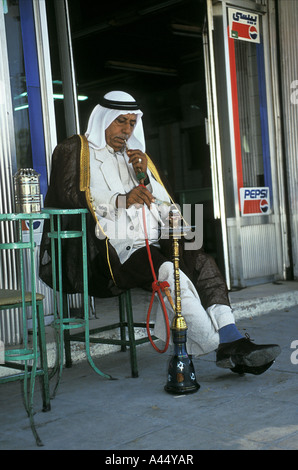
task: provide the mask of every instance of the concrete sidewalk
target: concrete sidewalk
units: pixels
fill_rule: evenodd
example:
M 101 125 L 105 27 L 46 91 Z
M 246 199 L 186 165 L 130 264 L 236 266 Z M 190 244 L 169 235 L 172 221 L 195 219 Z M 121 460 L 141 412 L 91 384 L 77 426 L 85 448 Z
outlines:
M 138 347 L 139 378 L 130 378 L 129 353 L 115 352 L 96 357 L 96 365 L 103 371 L 110 374 L 119 380 L 107 380 L 100 377 L 82 359 L 69 369 L 64 369 L 60 386 L 56 397 L 52 402 L 52 410 L 46 413 L 41 412 L 41 401 L 38 386 L 35 395 L 36 410 L 35 423 L 45 447 L 37 448 L 23 407 L 20 383 L 16 382 L 0 385 L 0 449 L 73 450 L 101 450 L 100 459 L 127 451 L 130 456 L 139 451 L 174 451 L 166 453 L 188 452 L 204 449 L 244 450 L 277 449 L 298 449 L 298 443 L 298 363 L 298 330 L 297 283 L 281 283 L 247 289 L 230 294 L 240 332 L 249 334 L 256 343 L 276 342 L 281 346 L 282 352 L 273 365 L 265 374 L 258 376 L 249 375 L 241 376 L 215 366 L 215 352 L 193 360 L 200 389 L 197 393 L 180 396 L 170 395 L 163 390 L 167 377 L 168 362 L 172 354 L 171 348 L 164 354 L 158 354 L 149 343 Z
M 273 311 L 298 305 L 298 282 L 294 281 L 279 281 L 277 282 L 255 286 L 243 289 L 230 293 L 230 300 L 237 323 L 241 318 L 250 318 L 269 313 Z M 90 329 L 97 328 L 108 323 L 119 322 L 118 298 L 109 298 L 107 299 L 96 299 L 95 304 L 96 316 L 90 319 Z M 140 289 L 132 289 L 132 303 L 134 319 L 137 322 L 146 322 L 147 313 L 151 297 L 151 293 L 145 291 Z M 56 354 L 56 345 L 54 339 L 52 327 L 47 327 L 48 358 L 50 367 L 54 365 Z M 111 345 L 101 344 L 93 344 L 91 347 L 92 355 L 98 357 L 118 351 L 119 347 Z M 80 361 L 85 359 L 85 355 L 84 348 L 82 343 L 72 343 L 72 357 L 73 361 Z M 156 309 L 159 304 L 156 295 L 151 314 L 151 319 L 155 318 Z M 144 336 L 147 332 L 143 329 L 136 329 L 135 333 L 137 338 Z M 104 333 L 104 337 L 117 336 L 119 333 L 115 331 Z

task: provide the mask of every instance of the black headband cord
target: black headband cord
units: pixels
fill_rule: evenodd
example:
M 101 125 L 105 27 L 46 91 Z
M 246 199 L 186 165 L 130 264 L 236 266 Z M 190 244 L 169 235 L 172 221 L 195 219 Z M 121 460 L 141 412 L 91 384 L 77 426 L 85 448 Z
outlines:
M 122 101 L 115 101 L 109 100 L 105 98 L 100 99 L 100 104 L 104 107 L 109 109 L 128 110 L 136 110 L 140 109 L 138 103 L 135 101 L 126 102 Z

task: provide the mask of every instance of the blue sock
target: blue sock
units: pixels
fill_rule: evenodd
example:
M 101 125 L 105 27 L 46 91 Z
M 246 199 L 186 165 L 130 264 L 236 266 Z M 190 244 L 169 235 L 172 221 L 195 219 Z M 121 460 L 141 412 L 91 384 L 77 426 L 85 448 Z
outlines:
M 243 338 L 243 337 L 238 330 L 235 324 L 232 323 L 220 328 L 218 332 L 219 334 L 220 343 L 226 343 L 235 341 L 240 339 Z

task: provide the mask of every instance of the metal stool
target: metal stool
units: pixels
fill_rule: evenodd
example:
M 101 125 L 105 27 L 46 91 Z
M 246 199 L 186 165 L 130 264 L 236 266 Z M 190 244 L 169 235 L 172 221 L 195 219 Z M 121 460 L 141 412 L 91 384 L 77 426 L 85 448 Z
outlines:
M 21 290 L 0 289 L 0 311 L 16 308 L 22 308 L 23 337 L 22 340 L 22 347 L 15 349 L 7 349 L 4 353 L 4 363 L 2 366 L 19 370 L 22 372 L 0 378 L 0 383 L 18 380 L 24 380 L 24 402 L 26 410 L 30 420 L 30 425 L 37 444 L 39 446 L 43 445 L 41 440 L 36 430 L 33 417 L 34 413 L 34 406 L 33 406 L 35 382 L 36 376 L 42 376 L 43 411 L 50 411 L 49 383 L 43 308 L 43 295 L 36 293 L 36 285 L 34 251 L 35 245 L 34 240 L 33 223 L 35 219 L 47 218 L 47 215 L 36 214 L 0 214 L 0 221 L 7 222 L 17 222 L 17 231 L 13 226 L 12 231 L 15 235 L 16 241 L 9 243 L 0 243 L 0 250 L 16 250 L 19 255 L 20 280 Z M 31 292 L 25 292 L 24 261 L 24 250 L 28 249 L 30 254 L 31 288 Z M 27 307 L 31 307 L 32 313 L 32 344 L 28 341 L 27 320 Z M 23 241 L 22 225 L 22 221 L 29 220 L 29 241 Z M 37 365 L 40 358 L 40 366 Z M 30 383 L 28 388 L 29 378 Z
M 55 395 L 62 375 L 63 367 L 64 345 L 64 334 L 70 330 L 84 327 L 85 347 L 88 362 L 94 371 L 105 378 L 112 379 L 110 375 L 104 373 L 95 365 L 90 353 L 89 330 L 89 312 L 88 289 L 87 254 L 86 219 L 87 209 L 62 209 L 44 208 L 43 213 L 50 215 L 50 231 L 48 235 L 51 240 L 52 272 L 53 281 L 54 321 L 52 324 L 56 331 L 57 345 L 57 357 L 56 364 L 50 377 L 57 373 L 57 380 L 52 395 L 52 399 Z M 67 318 L 67 313 L 65 305 L 65 300 L 66 296 L 63 292 L 62 265 L 62 240 L 66 239 L 70 240 L 76 238 L 82 238 L 82 249 L 83 301 L 84 318 Z M 66 216 L 70 217 L 74 215 L 81 215 L 81 230 L 71 230 L 63 231 L 61 228 L 61 217 Z M 59 305 L 59 314 L 58 311 L 58 303 Z M 56 270 L 56 262 L 58 268 Z
M 133 377 L 138 377 L 138 373 L 136 353 L 136 345 L 149 341 L 148 336 L 135 340 L 134 327 L 146 327 L 145 323 L 134 323 L 132 309 L 130 292 L 128 291 L 119 296 L 119 322 L 113 324 L 90 330 L 89 319 L 88 279 L 87 262 L 87 246 L 86 219 L 87 209 L 58 209 L 46 208 L 42 211 L 50 215 L 50 231 L 48 235 L 51 241 L 53 279 L 54 303 L 54 315 L 55 319 L 53 325 L 57 333 L 58 351 L 55 369 L 55 373 L 58 372 L 56 384 L 52 396 L 55 396 L 60 380 L 63 368 L 63 355 L 65 347 L 66 366 L 71 367 L 71 353 L 70 342 L 75 341 L 84 342 L 88 362 L 96 373 L 105 378 L 112 379 L 111 375 L 103 373 L 95 365 L 90 353 L 90 343 L 113 344 L 120 345 L 123 352 L 128 345 L 130 349 L 131 370 Z M 62 265 L 62 239 L 69 239 L 78 238 L 82 238 L 83 278 L 83 318 L 68 318 L 67 294 L 63 293 Z M 75 231 L 61 229 L 61 217 L 70 217 L 77 214 L 81 214 L 81 230 Z M 90 337 L 90 334 L 96 334 L 116 328 L 120 328 L 120 339 Z M 84 327 L 84 331 L 77 333 L 69 331 Z M 59 299 L 59 314 L 58 316 L 57 294 Z M 126 339 L 126 330 L 128 333 L 128 339 Z

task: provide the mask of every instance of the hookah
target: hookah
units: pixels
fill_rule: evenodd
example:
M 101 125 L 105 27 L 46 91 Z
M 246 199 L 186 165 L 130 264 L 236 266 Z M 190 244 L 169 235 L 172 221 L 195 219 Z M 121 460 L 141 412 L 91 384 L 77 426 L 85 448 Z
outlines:
M 187 338 L 187 325 L 182 313 L 180 290 L 179 255 L 179 241 L 180 237 L 185 235 L 186 227 L 182 228 L 180 223 L 181 219 L 181 215 L 178 209 L 170 210 L 169 215 L 169 234 L 172 239 L 172 257 L 174 269 L 175 293 L 175 305 L 170 295 L 167 282 L 162 283 L 157 280 L 152 261 L 151 256 L 146 227 L 145 209 L 143 205 L 143 218 L 147 251 L 154 280 L 152 286 L 153 292 L 147 316 L 147 331 L 151 344 L 158 352 L 162 353 L 166 351 L 168 347 L 170 334 L 168 317 L 164 302 L 160 290 L 165 292 L 175 313 L 171 326 L 172 337 L 174 348 L 174 352 L 169 362 L 167 382 L 163 389 L 170 394 L 188 394 L 197 392 L 200 387 L 196 379 L 195 371 L 191 357 L 188 355 L 186 346 Z M 149 326 L 150 313 L 154 297 L 157 291 L 164 313 L 167 330 L 167 339 L 165 349 L 159 350 L 153 342 L 150 335 Z M 146 175 L 139 169 L 137 176 L 140 185 L 143 185 Z M 155 201 L 155 203 L 162 203 L 162 201 Z
M 170 223 L 169 231 L 172 238 L 173 259 L 175 288 L 175 315 L 172 322 L 171 328 L 174 347 L 174 353 L 169 363 L 168 372 L 168 377 L 167 382 L 164 388 L 166 392 L 174 394 L 182 394 L 193 393 L 199 390 L 200 386 L 197 382 L 193 363 L 191 357 L 188 355 L 186 346 L 187 338 L 187 325 L 185 319 L 182 314 L 180 291 L 179 255 L 179 239 L 181 235 L 186 235 L 182 231 L 180 223 L 181 216 L 178 210 L 172 210 L 170 213 Z

